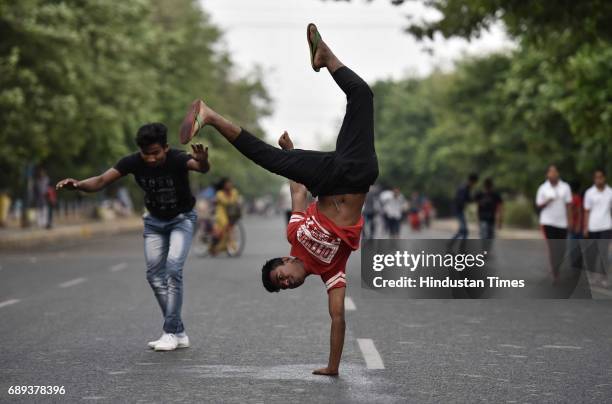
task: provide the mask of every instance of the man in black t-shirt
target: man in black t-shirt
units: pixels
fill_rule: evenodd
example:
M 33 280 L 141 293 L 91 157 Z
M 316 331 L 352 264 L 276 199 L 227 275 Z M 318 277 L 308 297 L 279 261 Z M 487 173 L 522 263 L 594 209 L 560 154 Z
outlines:
M 493 182 L 491 178 L 487 178 L 484 182 L 483 187 L 484 189 L 476 194 L 474 198 L 477 204 L 478 210 L 478 216 L 480 227 L 480 239 L 495 239 L 495 227 L 501 228 L 502 207 L 503 201 L 499 193 L 494 190 Z
M 182 269 L 188 254 L 196 227 L 195 199 L 191 193 L 188 178 L 188 170 L 204 173 L 210 169 L 208 158 L 208 149 L 201 144 L 192 145 L 192 155 L 168 147 L 167 140 L 167 127 L 160 122 L 143 125 L 138 131 L 136 141 L 141 151 L 122 158 L 117 164 L 100 175 L 79 181 L 71 178 L 64 179 L 57 184 L 57 189 L 78 190 L 89 192 L 97 192 L 127 174 L 133 174 L 138 184 L 145 192 L 145 204 L 148 212 L 144 217 L 144 248 L 147 271 L 147 277 L 162 311 L 164 318 L 163 333 L 159 340 L 149 342 L 148 346 L 158 351 L 165 351 L 188 347 L 189 343 L 181 317 L 182 297 Z
M 467 203 L 472 202 L 471 191 L 472 189 L 478 181 L 478 176 L 475 172 L 468 176 L 468 181 L 457 189 L 453 203 L 454 211 L 459 224 L 458 232 L 453 236 L 452 240 L 462 239 L 463 240 L 468 237 L 468 228 L 464 210 Z

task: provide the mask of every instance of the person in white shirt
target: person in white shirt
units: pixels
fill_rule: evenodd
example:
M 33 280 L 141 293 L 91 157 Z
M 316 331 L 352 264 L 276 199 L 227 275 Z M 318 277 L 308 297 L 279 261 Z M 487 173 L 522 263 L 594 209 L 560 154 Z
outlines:
M 604 287 L 608 287 L 607 275 L 608 259 L 608 251 L 609 239 L 612 238 L 612 188 L 606 184 L 606 178 L 605 173 L 602 169 L 598 169 L 593 173 L 594 185 L 589 188 L 585 193 L 584 204 L 585 219 L 584 238 L 589 239 L 594 241 L 588 243 L 586 255 L 587 257 L 587 268 L 594 283 L 597 282 L 597 277 L 599 277 L 599 283 Z
M 395 187 L 392 191 L 385 191 L 380 197 L 384 214 L 387 219 L 389 236 L 396 239 L 399 238 L 401 222 L 407 207 L 407 202 L 399 188 Z
M 566 239 L 567 235 L 570 211 L 570 206 L 572 199 L 571 189 L 569 185 L 560 179 L 558 168 L 554 165 L 550 165 L 547 170 L 547 180 L 538 188 L 536 196 L 536 206 L 540 209 L 539 222 L 547 242 L 550 254 L 550 259 L 553 281 L 557 282 L 559 278 L 560 267 L 565 253 L 565 243 L 552 240 L 561 239 Z

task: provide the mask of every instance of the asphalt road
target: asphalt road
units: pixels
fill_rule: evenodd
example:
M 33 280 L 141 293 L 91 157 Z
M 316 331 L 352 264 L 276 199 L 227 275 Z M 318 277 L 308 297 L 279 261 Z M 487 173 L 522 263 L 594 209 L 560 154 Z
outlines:
M 0 265 L 0 402 L 216 402 L 254 403 L 265 402 L 351 402 L 378 403 L 391 402 L 600 403 L 612 400 L 612 304 L 610 300 L 409 300 L 368 298 L 360 289 L 359 256 L 354 253 L 348 271 L 347 334 L 340 378 L 328 378 L 310 375 L 312 370 L 327 364 L 329 324 L 325 289 L 319 279 L 310 279 L 299 289 L 271 295 L 260 286 L 259 269 L 267 257 L 288 254 L 281 218 L 246 218 L 248 244 L 241 258 L 201 258 L 192 253 L 184 270 L 186 288 L 183 316 L 193 347 L 161 354 L 147 349 L 146 342 L 160 336 L 161 316 L 145 277 L 141 235 L 129 234 L 30 251 L 2 252 Z M 8 388 L 17 385 L 65 386 L 65 395 L 8 395 Z M 445 234 L 425 233 L 419 237 L 441 237 Z

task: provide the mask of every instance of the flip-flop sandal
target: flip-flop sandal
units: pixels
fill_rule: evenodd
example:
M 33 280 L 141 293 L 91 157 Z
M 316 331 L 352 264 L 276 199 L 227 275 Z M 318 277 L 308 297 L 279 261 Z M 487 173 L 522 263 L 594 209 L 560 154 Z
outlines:
M 321 37 L 315 24 L 311 23 L 307 27 L 307 39 L 310 51 L 311 63 L 312 68 L 315 72 L 319 72 L 320 68 L 314 66 L 314 59 L 316 52 L 318 46 L 322 38 Z M 315 36 L 313 41 L 311 41 L 310 34 L 310 27 L 314 25 L 315 31 Z
M 200 99 L 193 101 L 181 125 L 179 135 L 181 144 L 187 144 L 199 131 L 205 124 L 201 121 L 199 116 L 200 108 Z M 194 123 L 197 123 L 197 127 L 194 131 Z

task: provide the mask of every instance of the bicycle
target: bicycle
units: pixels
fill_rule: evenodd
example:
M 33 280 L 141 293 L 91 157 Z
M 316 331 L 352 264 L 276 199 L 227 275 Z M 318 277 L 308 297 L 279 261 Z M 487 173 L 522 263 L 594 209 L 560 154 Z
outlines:
M 211 256 L 215 256 L 219 253 L 225 252 L 228 257 L 239 257 L 242 253 L 245 247 L 246 239 L 246 232 L 241 220 L 229 226 L 231 231 L 225 233 L 222 239 L 215 238 L 213 234 L 213 229 L 214 225 L 212 219 L 205 218 L 198 221 L 198 232 L 196 236 L 198 243 L 194 249 L 197 255 L 204 258 Z M 210 253 L 221 243 L 225 246 L 221 251 L 217 251 L 214 255 Z

